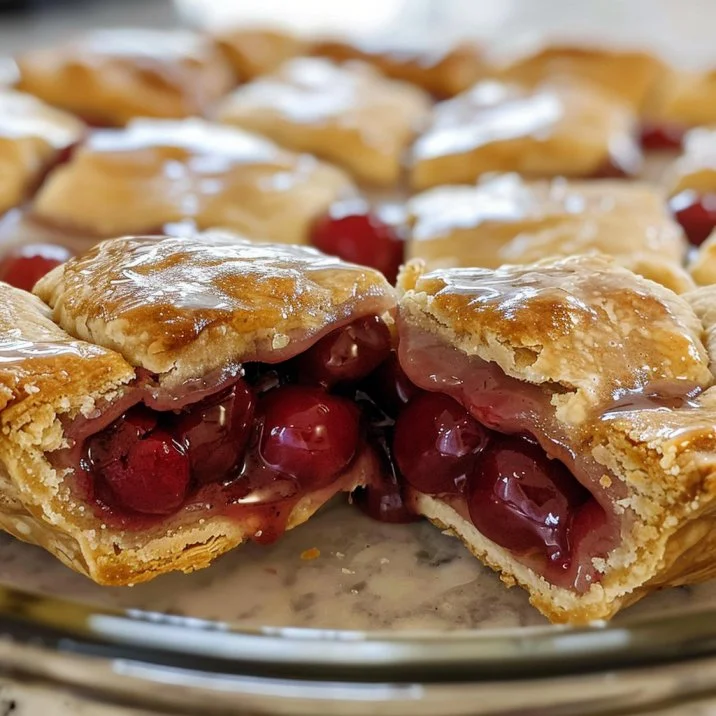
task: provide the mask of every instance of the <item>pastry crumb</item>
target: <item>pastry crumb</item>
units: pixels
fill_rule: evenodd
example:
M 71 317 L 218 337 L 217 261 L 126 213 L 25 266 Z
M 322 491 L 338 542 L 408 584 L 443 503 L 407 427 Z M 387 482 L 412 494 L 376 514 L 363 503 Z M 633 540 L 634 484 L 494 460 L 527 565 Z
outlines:
M 321 554 L 319 549 L 314 547 L 301 552 L 300 559 L 304 561 L 309 561 L 317 559 Z

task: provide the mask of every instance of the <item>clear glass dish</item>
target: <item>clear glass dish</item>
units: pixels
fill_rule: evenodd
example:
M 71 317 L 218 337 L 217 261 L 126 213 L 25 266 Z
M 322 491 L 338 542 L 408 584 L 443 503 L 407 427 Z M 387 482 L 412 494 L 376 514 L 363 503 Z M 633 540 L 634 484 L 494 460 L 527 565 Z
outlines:
M 677 705 L 681 715 L 688 704 L 716 696 L 716 585 L 668 591 L 646 600 L 609 623 L 577 629 L 548 626 L 518 590 L 505 590 L 495 575 L 478 565 L 457 542 L 426 524 L 392 526 L 374 523 L 347 505 L 334 505 L 272 547 L 246 546 L 195 575 L 172 575 L 135 588 L 103 589 L 66 569 L 42 551 L 2 537 L 0 544 L 3 586 L 0 595 L 0 671 L 17 680 L 74 691 L 92 703 L 113 703 L 154 713 L 384 716 L 458 716 L 470 714 L 576 714 L 657 713 L 657 709 Z

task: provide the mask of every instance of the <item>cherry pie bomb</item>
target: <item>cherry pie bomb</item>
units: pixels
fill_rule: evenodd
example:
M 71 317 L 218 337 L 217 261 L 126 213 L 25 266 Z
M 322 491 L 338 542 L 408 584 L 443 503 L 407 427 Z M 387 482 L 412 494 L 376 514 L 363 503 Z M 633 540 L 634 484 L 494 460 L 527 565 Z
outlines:
M 400 363 L 408 378 L 422 391 L 411 399 L 396 420 L 394 453 L 405 483 L 404 496 L 407 507 L 460 538 L 477 558 L 502 574 L 503 581 L 527 588 L 532 603 L 553 621 L 578 623 L 612 616 L 616 611 L 664 585 L 689 583 L 713 576 L 715 569 L 702 550 L 692 556 L 693 536 L 713 529 L 716 498 L 709 476 L 716 467 L 712 359 L 701 339 L 712 331 L 713 314 L 703 288 L 682 297 L 601 257 L 584 256 L 495 269 L 448 269 L 425 273 L 419 261 L 403 269 L 397 325 Z
M 0 516 L 1 527 L 21 538 L 42 545 L 67 564 L 102 584 L 132 584 L 172 570 L 193 571 L 246 539 L 268 544 L 304 521 L 335 494 L 381 483 L 384 466 L 383 445 L 373 440 L 372 418 L 355 396 L 374 370 L 393 357 L 393 336 L 386 322 L 395 308 L 395 292 L 378 272 L 334 259 L 309 248 L 252 243 L 227 234 L 111 239 L 53 269 L 34 289 L 39 298 L 1 283 L 0 399 L 0 464 L 18 509 Z

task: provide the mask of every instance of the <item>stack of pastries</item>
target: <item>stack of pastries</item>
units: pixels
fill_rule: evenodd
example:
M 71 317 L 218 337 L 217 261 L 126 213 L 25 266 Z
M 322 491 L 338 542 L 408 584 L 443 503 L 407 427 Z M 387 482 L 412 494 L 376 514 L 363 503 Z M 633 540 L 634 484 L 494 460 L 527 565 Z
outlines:
M 178 31 L 110 30 L 19 55 L 0 100 L 0 528 L 38 546 L 102 585 L 134 584 L 174 570 L 192 572 L 247 540 L 270 544 L 342 492 L 375 519 L 402 523 L 423 517 L 462 540 L 476 558 L 528 592 L 532 603 L 553 622 L 581 623 L 608 617 L 657 588 L 703 581 L 716 573 L 716 391 L 716 214 L 716 108 L 712 73 L 683 73 L 644 51 L 553 45 L 503 64 L 472 43 L 416 51 L 332 38 L 306 39 L 278 30 L 240 29 L 215 35 Z M 672 153 L 672 165 L 661 183 L 644 180 L 643 157 L 655 151 Z

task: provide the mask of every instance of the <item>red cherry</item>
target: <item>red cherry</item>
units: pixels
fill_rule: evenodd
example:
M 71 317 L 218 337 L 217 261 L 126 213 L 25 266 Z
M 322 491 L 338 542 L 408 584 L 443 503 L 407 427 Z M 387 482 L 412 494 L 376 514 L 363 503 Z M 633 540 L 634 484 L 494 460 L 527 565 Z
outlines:
M 285 386 L 266 393 L 259 401 L 258 413 L 263 422 L 260 444 L 260 454 L 264 461 L 273 468 L 296 478 L 304 488 L 316 489 L 325 486 L 347 467 L 357 449 L 359 437 L 359 412 L 355 405 L 347 399 L 328 394 L 319 388 L 303 386 Z
M 68 260 L 73 254 L 64 247 L 58 245 L 42 244 L 30 244 L 14 248 L 0 260 L 0 280 L 18 288 L 31 291 L 37 281 L 54 268 Z
M 644 149 L 657 151 L 662 150 L 676 150 L 681 149 L 684 132 L 684 128 L 666 124 L 654 124 L 646 123 L 642 126 L 641 133 L 641 144 Z
M 422 391 L 410 381 L 400 365 L 396 354 L 393 350 L 383 363 L 369 375 L 363 386 L 365 391 L 378 406 L 388 415 L 394 418 L 400 413 L 405 405 L 416 395 Z
M 87 452 L 87 458 L 95 477 L 104 481 L 112 495 L 121 506 L 139 513 L 157 515 L 173 514 L 182 504 L 188 491 L 190 479 L 190 463 L 183 446 L 174 440 L 170 433 L 157 425 L 156 416 L 144 408 L 135 408 L 117 421 L 106 430 L 90 439 Z
M 395 228 L 382 220 L 362 203 L 349 202 L 334 205 L 326 215 L 320 219 L 313 228 L 312 237 L 312 244 L 325 253 L 336 256 L 344 260 L 374 268 L 382 272 L 391 283 L 395 282 L 400 267 L 404 259 L 404 242 Z
M 377 315 L 357 320 L 346 326 L 331 332 L 298 358 L 298 373 L 301 381 L 330 387 L 338 383 L 358 380 L 368 375 L 387 358 L 391 350 L 391 334 L 385 323 Z
M 486 448 L 467 484 L 467 497 L 470 516 L 476 527 L 489 539 L 501 546 L 518 554 L 536 553 L 542 555 L 555 564 L 567 565 L 571 557 L 572 542 L 570 533 L 573 519 L 578 510 L 591 499 L 590 493 L 575 479 L 564 465 L 556 460 L 550 460 L 540 446 L 520 436 L 500 436 Z
M 230 388 L 195 405 L 190 406 L 189 410 L 179 417 L 176 427 L 176 433 L 181 443 L 186 448 L 190 461 L 193 478 L 200 484 L 221 481 L 229 476 L 242 465 L 246 446 L 251 434 L 255 402 L 251 388 L 241 380 Z
M 397 419 L 393 444 L 393 453 L 398 466 L 406 481 L 416 489 L 427 494 L 460 493 L 464 488 L 465 479 L 472 473 L 478 457 L 488 443 L 488 432 L 461 405 L 447 395 L 436 393 L 422 393 L 412 399 Z
M 716 194 L 708 194 L 702 195 L 690 190 L 685 190 L 670 199 L 669 206 L 676 219 L 683 229 L 688 239 L 693 245 L 698 246 L 706 240 L 716 225 Z

